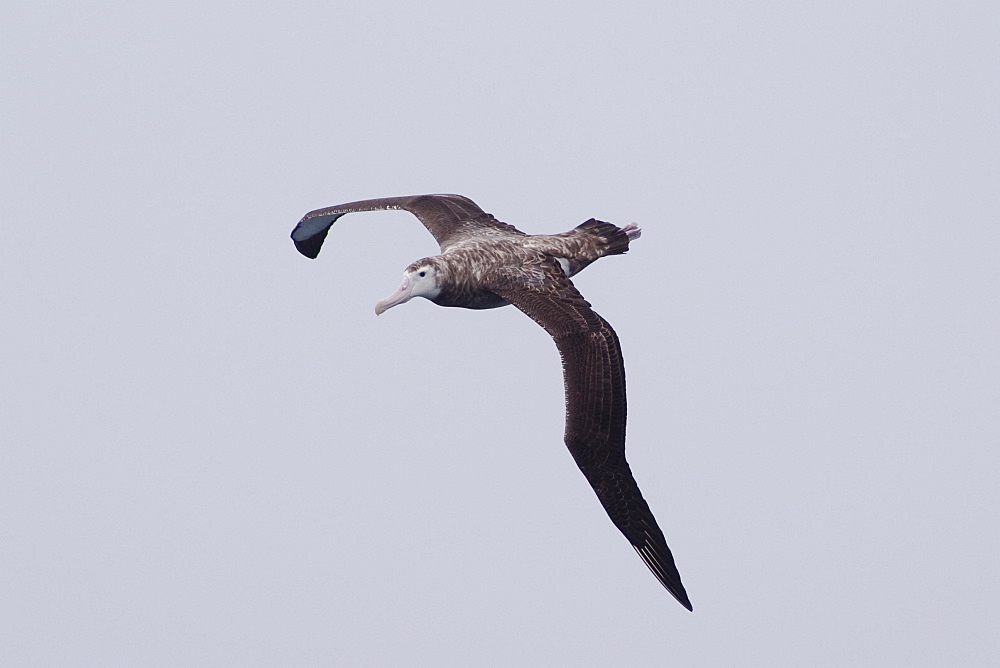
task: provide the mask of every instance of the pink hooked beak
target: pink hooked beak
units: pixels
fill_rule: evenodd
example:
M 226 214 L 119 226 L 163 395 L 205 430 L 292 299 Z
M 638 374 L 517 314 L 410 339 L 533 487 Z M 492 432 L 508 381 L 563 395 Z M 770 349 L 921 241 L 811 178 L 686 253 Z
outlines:
M 390 308 L 397 305 L 407 302 L 412 296 L 412 285 L 408 277 L 404 276 L 403 282 L 397 290 L 390 296 L 378 302 L 375 306 L 375 311 L 376 315 L 380 315 Z

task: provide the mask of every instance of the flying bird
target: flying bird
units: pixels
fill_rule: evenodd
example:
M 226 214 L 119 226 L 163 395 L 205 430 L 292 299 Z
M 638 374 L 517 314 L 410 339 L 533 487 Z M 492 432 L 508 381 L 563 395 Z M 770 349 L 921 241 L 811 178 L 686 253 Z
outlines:
M 688 610 L 693 609 L 665 539 L 639 489 L 625 457 L 626 405 L 625 375 L 619 339 L 609 324 L 596 313 L 569 279 L 600 257 L 625 253 L 641 232 L 634 223 L 621 227 L 591 218 L 567 233 L 552 235 L 528 235 L 488 214 L 466 197 L 449 193 L 375 199 L 347 203 L 307 213 L 290 234 L 298 251 L 310 258 L 316 258 L 331 226 L 343 215 L 355 212 L 393 209 L 409 211 L 419 219 L 440 245 L 441 254 L 417 260 L 406 268 L 399 289 L 375 305 L 376 315 L 419 296 L 442 306 L 484 309 L 513 304 L 552 335 L 561 357 L 564 375 L 566 415 L 565 444 L 611 519 L 663 586 Z

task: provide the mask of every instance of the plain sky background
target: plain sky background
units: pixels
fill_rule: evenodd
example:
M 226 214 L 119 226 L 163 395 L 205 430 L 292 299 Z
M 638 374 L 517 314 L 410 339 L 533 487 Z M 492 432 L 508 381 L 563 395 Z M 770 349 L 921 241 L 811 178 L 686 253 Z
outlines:
M 0 238 L 0 665 L 588 665 L 687 666 L 998 665 L 1000 655 L 1000 5 L 994 2 L 177 2 L 5 2 L 0 6 L 2 214 Z M 405 212 L 356 214 L 337 222 L 316 262 L 297 255 L 287 234 L 307 210 L 352 200 L 430 192 L 459 192 L 527 233 L 563 232 L 589 218 L 639 223 L 645 233 L 627 256 L 601 260 L 575 283 L 622 338 L 629 381 L 629 460 L 675 554 L 696 611 L 688 614 L 663 590 L 610 523 L 562 444 L 563 383 L 556 349 L 543 330 L 512 308 L 483 312 L 439 308 L 421 299 L 376 318 L 372 305 L 394 290 L 407 263 L 437 251 L 431 236 Z

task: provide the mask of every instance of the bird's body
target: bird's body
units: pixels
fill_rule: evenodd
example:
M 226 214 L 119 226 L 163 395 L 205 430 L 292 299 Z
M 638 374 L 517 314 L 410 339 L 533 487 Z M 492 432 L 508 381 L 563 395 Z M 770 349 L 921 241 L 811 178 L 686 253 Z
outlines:
M 626 400 L 624 367 L 617 335 L 603 318 L 595 313 L 569 280 L 572 276 L 602 256 L 626 253 L 630 242 L 640 235 L 634 224 L 621 227 L 592 219 L 561 235 L 527 235 L 486 213 L 466 197 L 455 195 L 423 195 L 360 201 L 309 212 L 291 233 L 298 250 L 315 259 L 331 225 L 348 212 L 401 208 L 415 214 L 439 242 L 442 254 L 418 260 L 405 269 L 403 283 L 396 292 L 376 305 L 377 314 L 420 295 L 439 305 L 474 309 L 497 308 L 511 303 L 541 325 L 554 339 L 562 359 L 566 392 L 566 445 L 611 518 L 663 585 L 690 611 L 691 606 L 667 544 L 625 461 Z

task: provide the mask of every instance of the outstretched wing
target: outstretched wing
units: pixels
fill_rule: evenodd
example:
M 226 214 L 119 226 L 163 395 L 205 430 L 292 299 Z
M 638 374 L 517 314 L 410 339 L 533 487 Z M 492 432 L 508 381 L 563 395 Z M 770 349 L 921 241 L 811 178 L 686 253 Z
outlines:
M 625 457 L 626 402 L 625 375 L 619 340 L 610 325 L 595 313 L 554 261 L 537 271 L 509 272 L 491 289 L 540 324 L 554 339 L 562 359 L 566 398 L 566 445 L 613 522 L 668 591 L 689 611 L 692 607 L 665 539 L 639 489 Z
M 308 212 L 293 230 L 291 236 L 297 249 L 307 257 L 316 258 L 331 226 L 343 215 L 354 212 L 399 209 L 413 213 L 424 225 L 443 249 L 465 238 L 486 235 L 509 234 L 522 235 L 514 227 L 496 220 L 493 216 L 484 212 L 471 200 L 463 196 L 450 194 L 382 198 L 353 202 Z

